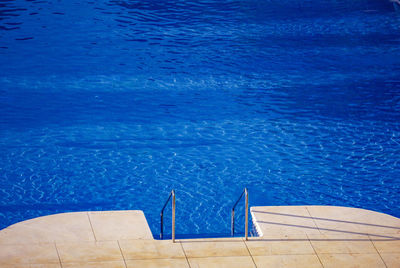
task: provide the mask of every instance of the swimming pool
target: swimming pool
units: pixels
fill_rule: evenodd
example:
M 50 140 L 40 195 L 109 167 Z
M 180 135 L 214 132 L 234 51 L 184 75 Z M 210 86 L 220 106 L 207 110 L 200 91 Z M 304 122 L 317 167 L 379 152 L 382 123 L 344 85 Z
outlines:
M 250 0 L 236 1 L 77 1 L 0 1 L 0 228 L 29 218 L 66 211 L 140 209 L 144 211 L 154 235 L 159 233 L 159 212 L 171 189 L 175 189 L 177 197 L 177 235 L 229 234 L 231 207 L 245 186 L 249 188 L 250 205 L 298 205 L 309 204 L 351 206 L 365 208 L 400 216 L 400 19 L 389 2 L 377 0 L 269 1 Z M 243 221 L 243 203 L 238 209 L 238 229 Z

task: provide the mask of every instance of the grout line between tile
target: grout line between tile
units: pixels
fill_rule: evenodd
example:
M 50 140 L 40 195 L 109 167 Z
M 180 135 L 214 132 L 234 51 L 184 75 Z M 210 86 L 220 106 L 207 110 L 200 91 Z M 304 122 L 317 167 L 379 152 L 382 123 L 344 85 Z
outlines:
M 191 266 L 185 251 L 183 246 L 181 242 L 179 241 L 178 243 L 180 244 L 182 249 L 185 256 L 185 258 L 188 264 L 189 268 L 191 268 Z
M 381 255 L 379 251 L 377 249 L 373 241 L 372 241 L 370 236 L 368 234 L 368 237 L 374 248 L 380 257 L 386 268 L 387 267 L 388 267 Z
M 314 218 L 309 211 L 307 206 L 305 206 L 306 209 L 309 215 L 312 219 L 320 234 L 322 234 L 322 233 L 318 225 L 317 224 L 317 223 Z
M 125 258 L 120 245 L 119 240 L 117 240 L 118 245 L 122 256 L 124 262 L 125 268 L 127 268 L 127 264 L 126 263 Z
M 60 256 L 56 243 L 54 241 L 54 244 L 58 257 L 60 265 L 61 268 L 63 267 Z
M 306 234 L 307 238 L 310 244 L 313 249 L 313 250 L 319 261 L 322 267 L 324 267 L 324 266 L 320 258 L 313 245 L 307 233 Z
M 93 227 L 91 221 L 89 214 L 89 212 L 86 212 L 88 218 L 91 228 L 95 241 L 97 242 L 97 241 Z
M 244 243 L 249 254 L 253 262 L 255 267 L 257 268 L 257 266 L 253 257 L 247 245 L 246 241 L 242 238 L 243 243 Z

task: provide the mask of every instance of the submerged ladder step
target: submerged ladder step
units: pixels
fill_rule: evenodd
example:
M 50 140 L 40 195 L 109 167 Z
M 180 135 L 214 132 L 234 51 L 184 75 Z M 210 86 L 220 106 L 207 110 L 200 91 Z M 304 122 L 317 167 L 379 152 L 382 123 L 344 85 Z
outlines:
M 234 236 L 235 230 L 235 209 L 242 197 L 245 196 L 245 240 L 248 240 L 248 219 L 249 201 L 248 192 L 247 188 L 244 188 L 244 189 L 240 196 L 232 208 L 231 213 L 231 236 Z M 175 190 L 172 190 L 169 195 L 160 213 L 160 239 L 162 240 L 164 237 L 164 227 L 163 229 L 164 223 L 163 217 L 164 215 L 164 211 L 167 205 L 171 199 L 172 197 L 172 241 L 174 244 L 175 240 L 175 204 L 176 200 L 175 199 Z

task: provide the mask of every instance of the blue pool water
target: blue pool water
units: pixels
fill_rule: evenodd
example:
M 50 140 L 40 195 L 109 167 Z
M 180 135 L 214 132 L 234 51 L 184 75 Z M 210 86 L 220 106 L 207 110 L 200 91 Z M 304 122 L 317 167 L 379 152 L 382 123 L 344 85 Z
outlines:
M 159 212 L 171 189 L 175 189 L 177 197 L 177 234 L 224 234 L 229 232 L 231 207 L 245 186 L 250 191 L 250 205 L 300 205 L 309 204 L 351 206 L 375 210 L 400 217 L 400 14 L 395 12 L 392 4 L 385 0 L 259 0 L 199 1 L 57 0 L 0 0 L 0 228 L 28 218 L 69 211 L 136 209 L 143 210 L 155 235 L 159 233 Z M 243 206 L 241 202 L 238 211 L 239 232 L 243 221 Z M 165 222 L 171 221 L 168 209 Z

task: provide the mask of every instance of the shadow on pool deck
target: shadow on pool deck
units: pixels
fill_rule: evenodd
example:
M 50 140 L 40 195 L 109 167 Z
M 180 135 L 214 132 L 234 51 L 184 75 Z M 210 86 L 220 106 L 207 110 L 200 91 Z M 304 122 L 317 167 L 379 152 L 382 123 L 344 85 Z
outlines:
M 352 267 L 400 267 L 400 219 L 384 214 L 366 210 L 352 208 L 319 206 L 284 206 L 280 207 L 255 207 L 251 208 L 254 225 L 261 237 L 250 237 L 247 241 L 242 237 L 225 237 L 178 239 L 173 244 L 171 240 L 154 240 L 143 213 L 139 211 L 82 212 L 58 214 L 42 217 L 18 223 L 0 231 L 0 267 L 7 267 L 126 267 L 229 267 Z

